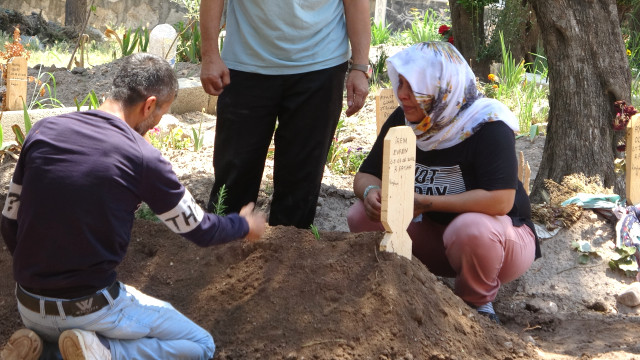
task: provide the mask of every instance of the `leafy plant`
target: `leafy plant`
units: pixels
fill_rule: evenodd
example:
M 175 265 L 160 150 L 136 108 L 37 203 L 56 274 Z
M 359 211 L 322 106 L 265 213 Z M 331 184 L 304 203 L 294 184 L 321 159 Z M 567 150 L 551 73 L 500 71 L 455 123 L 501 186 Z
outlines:
M 227 193 L 226 185 L 223 184 L 220 188 L 218 192 L 217 200 L 213 205 L 213 213 L 222 216 L 226 215 L 227 206 L 225 204 Z
M 115 31 L 108 27 L 107 28 L 104 33 L 106 37 L 110 38 L 114 37 L 118 43 L 120 47 L 121 53 L 121 58 L 132 54 L 139 45 L 141 34 L 145 34 L 144 28 L 136 28 L 135 30 L 131 28 L 126 29 L 121 39 L 119 35 Z M 146 42 L 145 47 L 148 46 L 148 35 Z M 147 30 L 146 34 L 149 34 Z
M 183 130 L 179 127 L 170 129 L 168 133 L 164 133 L 157 127 L 156 127 L 148 131 L 148 134 L 152 145 L 160 150 L 165 149 L 170 149 L 183 150 L 188 148 L 191 144 L 191 137 L 185 134 Z
M 35 106 L 40 109 L 64 107 L 64 104 L 57 99 L 57 85 L 55 77 L 52 73 L 48 72 L 38 73 L 38 78 L 29 79 L 30 82 L 36 82 L 37 86 L 34 87 L 32 98 L 28 108 L 32 110 Z M 43 76 L 48 76 L 48 80 L 42 81 Z M 44 97 L 39 99 L 38 97 Z
M 344 139 L 340 139 L 340 133 L 344 126 L 344 118 L 341 118 L 338 123 L 335 135 L 329 150 L 327 157 L 327 166 L 331 171 L 342 174 L 354 175 L 366 157 L 368 153 L 361 148 L 353 149 L 344 145 Z
M 385 24 L 381 22 L 377 23 L 373 22 L 372 18 L 371 33 L 371 45 L 374 46 L 383 44 L 387 42 L 391 37 L 390 24 Z
M 143 27 L 138 29 L 138 30 L 140 34 L 138 41 L 138 48 L 139 52 L 147 52 L 149 43 L 150 35 L 150 31 L 147 27 Z
M 502 54 L 502 65 L 499 70 L 500 88 L 500 92 L 506 92 L 506 95 L 512 93 L 521 83 L 526 72 L 524 66 L 524 60 L 520 61 L 517 65 L 510 51 L 507 51 L 502 33 L 500 33 L 500 37 Z
M 381 49 L 379 54 L 375 61 L 369 61 L 372 69 L 371 83 L 376 84 L 388 81 L 388 77 L 385 76 L 386 72 L 386 60 L 389 58 L 384 49 Z
M 441 39 L 441 36 L 438 32 L 439 17 L 436 11 L 428 8 L 422 16 L 417 9 L 412 9 L 411 13 L 414 17 L 414 19 L 411 23 L 411 27 L 403 32 L 412 43 L 416 43 L 430 41 L 436 41 Z
M 609 267 L 613 270 L 620 270 L 624 272 L 626 276 L 630 277 L 634 277 L 638 270 L 638 266 L 636 262 L 635 256 L 636 248 L 632 246 L 630 247 L 623 245 L 619 245 L 621 246 L 616 246 L 615 250 L 616 254 L 613 256 L 609 262 Z
M 204 136 L 202 133 L 202 126 L 203 118 L 201 118 L 199 125 L 199 127 L 197 131 L 192 126 L 192 130 L 194 142 L 194 150 L 195 152 L 199 152 L 203 146 Z
M 82 106 L 88 101 L 89 101 L 88 109 L 97 109 L 100 105 L 98 98 L 94 90 L 91 90 L 85 97 L 81 102 L 78 102 L 77 98 L 74 98 L 75 106 L 76 104 L 77 111 L 80 111 Z
M 160 222 L 160 220 L 157 216 L 149 207 L 146 203 L 142 202 L 139 206 L 135 213 L 135 217 L 138 219 L 148 220 L 149 221 Z
M 595 252 L 588 241 L 581 240 L 579 241 L 573 241 L 571 245 L 572 248 L 580 253 L 578 259 L 578 263 L 583 264 L 583 265 L 588 263 L 591 256 L 600 256 L 596 251 Z
M 310 225 L 310 230 L 311 232 L 314 236 L 317 241 L 318 239 L 319 241 L 320 237 L 319 229 L 313 224 Z
M 180 60 L 184 61 L 188 61 L 192 63 L 198 63 L 202 60 L 201 51 L 201 36 L 199 24 L 199 21 L 192 19 L 186 26 L 183 22 L 179 22 L 174 25 L 180 39 L 177 49 L 177 55 Z

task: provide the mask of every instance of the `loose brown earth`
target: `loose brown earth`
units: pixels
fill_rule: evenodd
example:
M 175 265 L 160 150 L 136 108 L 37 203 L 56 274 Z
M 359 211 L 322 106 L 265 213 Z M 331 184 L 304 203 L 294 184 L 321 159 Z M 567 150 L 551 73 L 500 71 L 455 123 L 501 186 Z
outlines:
M 377 250 L 382 233 L 349 234 L 346 227 L 345 212 L 355 200 L 351 189 L 352 175 L 338 175 L 326 170 L 316 220 L 321 236 L 317 240 L 310 231 L 286 227 L 269 228 L 261 241 L 253 244 L 240 241 L 210 248 L 198 248 L 160 224 L 145 220 L 136 220 L 127 257 L 119 268 L 120 280 L 167 301 L 212 333 L 217 344 L 216 359 L 629 359 L 640 358 L 640 347 L 634 342 L 640 326 L 636 308 L 628 308 L 616 301 L 616 295 L 633 280 L 608 269 L 607 263 L 615 233 L 611 224 L 591 211 L 585 211 L 577 223 L 542 241 L 543 255 L 522 278 L 503 286 L 494 305 L 504 325 L 496 326 L 475 312 L 452 293 L 450 280 L 435 277 L 416 259 L 410 260 Z M 174 122 L 188 133 L 202 121 L 206 144 L 200 153 L 189 150 L 164 150 L 179 177 L 201 204 L 207 200 L 213 177 L 211 162 L 215 116 L 191 113 L 164 119 L 163 123 Z M 94 67 L 82 75 L 55 71 L 60 101 L 72 107 L 74 96 L 83 97 L 92 88 L 100 94 L 113 74 L 113 65 Z M 4 344 L 13 331 L 21 326 L 14 297 L 10 255 L 4 246 L 0 252 L 0 344 Z M 357 117 L 347 119 L 339 138 L 346 146 L 370 148 L 375 138 L 375 110 L 372 96 Z M 517 146 L 532 165 L 535 176 L 545 138 L 539 137 L 532 142 L 525 138 L 517 139 Z M 570 242 L 578 239 L 590 241 L 603 255 L 593 257 L 588 265 L 579 265 Z M 0 165 L 0 203 L 4 201 L 15 160 L 6 157 Z M 267 210 L 272 187 L 271 179 L 272 161 L 268 159 L 258 204 Z M 197 75 L 197 67 L 179 64 L 177 70 L 181 76 Z

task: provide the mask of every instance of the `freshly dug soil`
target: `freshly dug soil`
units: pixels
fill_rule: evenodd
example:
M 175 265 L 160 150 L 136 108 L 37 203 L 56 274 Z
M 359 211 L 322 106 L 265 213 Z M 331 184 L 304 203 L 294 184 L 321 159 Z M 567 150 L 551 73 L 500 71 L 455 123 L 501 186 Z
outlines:
M 535 349 L 507 330 L 494 324 L 467 306 L 417 260 L 410 261 L 394 254 L 379 252 L 378 245 L 383 233 L 364 233 L 322 232 L 317 240 L 310 231 L 286 227 L 269 228 L 263 241 L 252 243 L 238 241 L 210 248 L 200 248 L 174 234 L 162 224 L 139 220 L 135 226 L 127 258 L 119 268 L 120 279 L 150 295 L 169 301 L 178 309 L 212 333 L 217 345 L 215 359 L 497 359 L 537 359 Z M 0 252 L 0 272 L 5 274 L 0 281 L 0 343 L 4 344 L 13 331 L 21 326 L 13 295 L 14 283 L 11 277 L 11 259 L 6 249 Z

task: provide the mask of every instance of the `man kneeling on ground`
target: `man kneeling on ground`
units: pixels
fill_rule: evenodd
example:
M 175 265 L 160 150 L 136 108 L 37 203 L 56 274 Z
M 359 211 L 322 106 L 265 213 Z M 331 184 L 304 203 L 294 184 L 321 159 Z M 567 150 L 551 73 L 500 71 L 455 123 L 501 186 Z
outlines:
M 117 281 L 115 268 L 122 262 L 129 244 L 135 210 L 144 201 L 170 229 L 202 247 L 239 239 L 258 240 L 265 230 L 265 214 L 253 211 L 253 204 L 246 205 L 239 213 L 223 217 L 204 212 L 181 183 L 163 155 L 143 138 L 145 132 L 157 125 L 177 95 L 178 83 L 172 68 L 164 59 L 153 55 L 140 53 L 124 58 L 108 98 L 97 110 L 71 113 L 39 120 L 29 132 L 16 167 L 2 213 L 1 233 L 12 256 L 18 309 L 26 329 L 15 332 L 0 355 L 4 359 L 35 359 L 61 356 L 65 359 L 211 359 L 216 346 L 211 335 L 166 302 L 153 298 Z

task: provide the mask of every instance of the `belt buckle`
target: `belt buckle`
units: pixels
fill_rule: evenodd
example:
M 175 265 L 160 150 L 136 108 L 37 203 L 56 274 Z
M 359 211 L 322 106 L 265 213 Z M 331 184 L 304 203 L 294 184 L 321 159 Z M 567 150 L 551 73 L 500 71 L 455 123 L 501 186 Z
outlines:
M 96 295 L 101 296 L 105 296 L 101 293 L 99 294 L 93 295 L 88 298 L 84 300 L 72 301 L 75 306 L 72 316 L 82 316 L 90 314 L 99 310 L 103 307 L 99 305 L 93 305 L 94 299 Z

